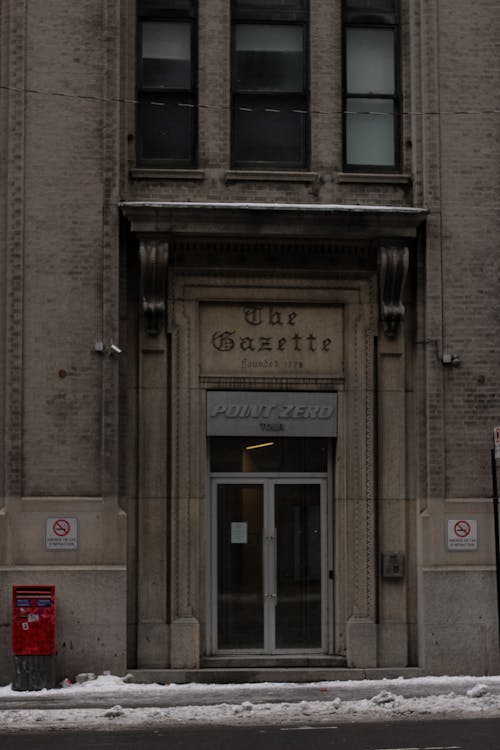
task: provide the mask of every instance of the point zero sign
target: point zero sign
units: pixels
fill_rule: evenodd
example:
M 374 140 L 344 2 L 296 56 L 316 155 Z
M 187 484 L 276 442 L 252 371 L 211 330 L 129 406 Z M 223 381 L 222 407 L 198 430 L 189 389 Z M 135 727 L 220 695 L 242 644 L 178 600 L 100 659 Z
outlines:
M 447 521 L 447 544 L 448 550 L 457 551 L 477 550 L 477 520 L 473 519 L 451 519 Z
M 69 550 L 78 548 L 78 522 L 76 518 L 62 517 L 52 518 L 46 518 L 46 549 L 55 550 Z

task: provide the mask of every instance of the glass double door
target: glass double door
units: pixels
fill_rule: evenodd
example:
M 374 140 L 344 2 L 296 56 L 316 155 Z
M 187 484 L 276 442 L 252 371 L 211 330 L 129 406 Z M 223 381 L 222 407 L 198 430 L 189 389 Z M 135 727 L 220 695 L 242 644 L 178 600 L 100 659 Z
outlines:
M 269 478 L 245 480 L 241 478 L 213 480 L 212 538 L 214 542 L 213 562 L 215 568 L 213 577 L 214 651 L 238 651 L 270 653 L 284 652 L 321 651 L 324 645 L 325 616 L 326 542 L 325 527 L 326 483 L 324 479 Z

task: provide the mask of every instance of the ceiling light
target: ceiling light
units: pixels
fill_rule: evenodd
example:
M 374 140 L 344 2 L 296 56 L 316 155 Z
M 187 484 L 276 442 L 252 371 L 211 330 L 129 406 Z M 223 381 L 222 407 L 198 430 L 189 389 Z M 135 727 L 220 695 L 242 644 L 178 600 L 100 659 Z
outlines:
M 247 446 L 246 445 L 245 450 L 251 450 L 270 446 L 274 445 L 274 442 L 267 442 L 265 443 L 258 444 Z

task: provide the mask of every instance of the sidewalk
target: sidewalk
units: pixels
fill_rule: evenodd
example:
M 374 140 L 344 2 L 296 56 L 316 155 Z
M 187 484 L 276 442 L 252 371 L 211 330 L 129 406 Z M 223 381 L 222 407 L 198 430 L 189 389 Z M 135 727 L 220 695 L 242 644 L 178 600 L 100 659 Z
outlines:
M 343 701 L 370 700 L 382 691 L 390 692 L 407 699 L 430 696 L 465 695 L 480 684 L 489 695 L 500 695 L 500 676 L 421 677 L 386 679 L 372 679 L 302 683 L 267 682 L 263 683 L 206 684 L 202 683 L 178 684 L 139 684 L 127 681 L 130 677 L 103 675 L 96 679 L 55 689 L 35 692 L 15 692 L 8 686 L 0 687 L 0 710 L 34 708 L 40 709 L 87 708 L 100 708 L 112 706 L 119 702 L 122 707 L 170 707 L 218 705 L 223 703 L 236 704 L 250 700 L 254 705 L 266 703 L 296 703 L 304 701 L 325 702 L 338 698 Z
M 106 675 L 93 680 L 48 691 L 15 693 L 9 686 L 0 688 L 0 731 L 34 730 L 75 727 L 100 729 L 174 725 L 218 725 L 251 724 L 284 725 L 309 723 L 320 724 L 343 721 L 391 720 L 433 715 L 500 716 L 500 676 L 478 677 L 420 677 L 407 679 L 359 680 L 308 683 L 190 684 L 136 684 L 125 682 L 128 678 Z

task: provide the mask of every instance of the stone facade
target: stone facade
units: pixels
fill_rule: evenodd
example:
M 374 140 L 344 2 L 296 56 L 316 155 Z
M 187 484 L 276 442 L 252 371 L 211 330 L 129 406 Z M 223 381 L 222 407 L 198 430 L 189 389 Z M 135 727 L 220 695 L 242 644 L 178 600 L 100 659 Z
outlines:
M 215 636 L 216 558 L 210 473 L 207 460 L 206 405 L 208 391 L 337 393 L 338 421 L 326 484 L 324 515 L 322 641 L 314 656 L 324 667 L 420 669 L 430 673 L 489 673 L 498 670 L 494 537 L 492 528 L 490 454 L 492 428 L 500 423 L 498 328 L 499 324 L 500 144 L 495 93 L 500 88 L 500 15 L 487 0 L 401 0 L 402 170 L 396 173 L 342 171 L 342 25 L 340 1 L 310 0 L 310 163 L 307 170 L 235 170 L 230 165 L 230 1 L 200 0 L 198 7 L 198 161 L 193 169 L 147 168 L 136 163 L 135 0 L 0 0 L 0 230 L 1 234 L 0 411 L 0 677 L 10 679 L 10 605 L 12 584 L 57 585 L 57 663 L 60 676 L 85 671 L 144 669 L 198 670 L 214 665 L 255 666 L 253 652 L 222 654 Z M 275 337 L 270 321 L 256 344 L 240 321 L 246 307 L 290 315 L 305 328 Z M 56 517 L 78 519 L 78 548 L 47 549 L 46 521 Z M 457 551 L 448 549 L 448 520 L 477 521 L 477 545 Z M 221 360 L 209 337 L 226 329 L 240 337 L 241 356 Z M 305 665 L 312 654 L 265 649 L 260 663 Z M 393 578 L 383 563 L 398 553 L 404 568 Z M 460 367 L 444 364 L 445 354 L 460 357 Z

